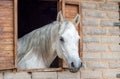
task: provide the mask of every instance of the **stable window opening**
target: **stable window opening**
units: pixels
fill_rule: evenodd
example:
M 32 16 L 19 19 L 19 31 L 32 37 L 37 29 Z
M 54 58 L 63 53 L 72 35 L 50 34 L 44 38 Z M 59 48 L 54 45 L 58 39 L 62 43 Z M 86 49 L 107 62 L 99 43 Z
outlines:
M 26 69 L 22 70 L 18 68 L 18 41 L 19 41 L 18 39 L 34 30 L 52 22 L 56 20 L 57 13 L 61 10 L 64 17 L 70 21 L 73 19 L 74 19 L 75 15 L 80 14 L 81 16 L 81 6 L 80 1 L 75 1 L 57 0 L 13 0 L 13 2 L 10 1 L 10 5 L 7 5 L 7 3 L 4 3 L 4 1 L 1 7 L 6 7 L 6 8 L 3 12 L 2 10 L 2 15 L 6 15 L 1 22 L 3 23 L 1 26 L 0 31 L 1 29 L 1 37 L 2 37 L 0 45 L 1 45 L 1 56 L 2 54 L 0 61 L 1 65 L 0 66 L 0 70 L 10 69 L 19 71 L 19 70 L 22 71 L 32 72 L 33 71 L 60 71 L 64 69 L 65 68 L 70 68 L 70 64 L 72 66 L 74 66 L 73 61 L 68 65 L 66 66 L 64 66 L 64 61 L 57 58 L 55 60 L 51 65 L 50 68 L 42 68 L 30 69 Z M 81 21 L 80 19 L 80 24 L 75 28 L 78 29 L 78 33 L 80 36 L 81 40 L 79 40 L 80 44 L 79 45 L 79 52 L 78 52 L 81 57 L 82 55 L 82 28 Z M 9 20 L 10 21 L 6 21 L 7 17 Z M 8 13 L 5 12 L 9 10 L 9 13 L 7 12 Z M 25 45 L 21 46 L 24 47 L 24 46 Z M 78 55 L 77 57 L 79 57 Z M 6 26 L 8 27 L 5 27 Z M 21 55 L 22 57 L 22 54 Z M 72 57 L 71 58 L 72 60 Z M 8 63 L 5 63 L 6 62 Z
M 31 32 L 36 29 L 43 27 L 43 26 L 52 22 L 56 20 L 57 12 L 57 1 L 48 1 L 32 0 L 18 0 L 18 39 Z M 59 68 L 60 66 L 60 59 L 57 57 L 56 57 L 52 64 L 51 63 L 50 68 Z

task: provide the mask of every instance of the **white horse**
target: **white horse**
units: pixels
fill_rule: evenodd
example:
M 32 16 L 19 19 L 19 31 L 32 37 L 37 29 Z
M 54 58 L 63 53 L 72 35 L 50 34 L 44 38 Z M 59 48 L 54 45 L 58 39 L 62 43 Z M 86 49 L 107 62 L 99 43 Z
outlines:
M 18 43 L 18 65 L 20 69 L 24 69 L 41 68 L 48 68 L 53 61 L 56 57 L 57 56 L 61 58 L 66 62 L 68 66 L 70 71 L 73 72 L 77 72 L 82 65 L 82 63 L 79 57 L 78 50 L 78 46 L 80 37 L 79 37 L 78 33 L 75 28 L 75 24 L 76 25 L 78 24 L 80 19 L 80 15 L 77 15 L 72 23 L 64 19 L 62 15 L 61 10 L 57 15 L 57 21 L 54 22 L 44 26 L 45 27 L 39 28 L 27 34 L 21 38 L 19 38 Z

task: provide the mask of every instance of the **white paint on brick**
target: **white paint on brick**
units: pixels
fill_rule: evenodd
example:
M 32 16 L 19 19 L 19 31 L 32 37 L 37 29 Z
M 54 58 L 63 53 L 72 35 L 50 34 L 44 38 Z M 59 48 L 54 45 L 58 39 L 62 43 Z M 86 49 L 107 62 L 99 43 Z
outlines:
M 118 5 L 108 4 L 101 4 L 100 7 L 101 9 L 106 11 L 106 10 L 110 11 L 111 10 L 118 11 L 119 10 L 119 6 Z
M 93 20 L 87 19 L 83 19 L 82 22 L 83 26 L 98 26 L 99 23 L 98 20 Z
M 115 62 L 111 62 L 109 63 L 110 67 L 110 68 L 114 68 L 115 69 L 120 68 L 120 61 L 117 62 L 113 61 Z
M 119 19 L 119 12 L 109 12 L 107 13 L 108 17 L 108 18 L 113 19 Z
M 88 51 L 89 52 L 106 52 L 108 50 L 107 46 L 98 44 L 89 44 L 87 45 Z
M 120 29 L 119 28 L 115 29 L 114 28 L 110 28 L 109 31 L 110 34 L 113 35 L 120 35 Z
M 72 73 L 68 71 L 64 71 L 62 72 L 58 72 L 58 79 L 80 79 L 80 72 L 74 73 Z
M 85 9 L 97 9 L 97 4 L 93 3 L 84 3 L 83 1 L 82 6 L 82 8 Z
M 89 79 L 101 78 L 102 76 L 102 72 L 100 71 L 90 71 L 84 70 L 86 71 L 81 71 L 81 78 L 85 78 L 86 79 L 86 78 Z
M 111 45 L 110 48 L 112 52 L 120 52 L 120 44 L 119 46 L 120 41 L 117 45 Z M 120 55 L 120 54 L 119 53 L 119 55 Z
M 99 37 L 83 37 L 83 42 L 86 43 L 94 42 L 99 43 Z
M 101 11 L 86 11 L 86 15 L 87 17 L 96 18 L 105 18 L 106 17 L 106 13 Z
M 91 2 L 102 3 L 106 1 L 104 0 L 81 0 L 84 1 Z
M 4 75 L 4 79 L 14 79 L 14 73 L 10 72 L 5 72 Z
M 86 34 L 86 28 L 84 26 L 82 30 L 83 32 L 83 38 Z
M 0 79 L 5 79 L 3 77 L 3 73 L 1 71 L 0 73 Z
M 105 35 L 106 33 L 106 29 L 100 28 L 92 28 L 90 29 L 86 29 L 87 34 L 90 35 Z
M 83 44 L 83 52 L 86 52 L 87 51 L 86 44 Z
M 120 42 L 120 37 L 118 36 L 106 36 L 102 37 L 102 43 L 115 43 L 119 44 Z
M 120 53 L 104 53 L 102 58 L 104 59 L 111 60 L 119 60 L 120 58 Z
M 108 26 L 114 26 L 114 23 L 119 21 L 117 19 L 116 21 L 110 20 L 102 20 L 101 22 L 101 26 L 105 26 L 103 27 Z
M 92 59 L 97 60 L 101 58 L 101 57 L 100 53 L 84 53 L 83 56 L 83 60 L 94 60 Z
M 11 72 L 5 72 L 4 75 L 4 79 L 31 79 L 31 75 L 26 72 L 19 72 L 15 73 Z
M 118 69 L 113 70 L 115 69 L 112 69 L 108 70 L 104 70 L 103 73 L 103 78 L 112 78 L 110 79 L 116 78 L 116 75 L 119 74 L 120 74 L 120 70 L 119 69 L 117 70 Z
M 85 14 L 84 8 L 82 11 L 82 18 L 84 18 Z
M 109 2 L 118 2 L 116 3 L 120 2 L 120 0 L 106 0 Z
M 33 72 L 32 75 L 32 79 L 57 79 L 57 72 Z
M 87 65 L 89 69 L 105 69 L 109 67 L 107 66 L 109 66 L 107 62 L 98 61 L 94 61 L 93 63 L 93 61 L 89 61 L 88 63 L 87 61 Z

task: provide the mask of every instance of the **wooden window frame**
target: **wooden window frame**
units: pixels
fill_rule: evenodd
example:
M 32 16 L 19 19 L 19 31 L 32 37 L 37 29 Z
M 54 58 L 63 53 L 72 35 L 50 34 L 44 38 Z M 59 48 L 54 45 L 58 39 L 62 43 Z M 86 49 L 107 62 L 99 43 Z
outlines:
M 42 72 L 46 71 L 44 72 L 52 71 L 50 72 L 55 71 L 63 71 L 64 69 L 62 66 L 58 68 L 41 68 L 37 69 L 39 68 L 35 69 L 18 69 L 17 54 L 17 50 L 18 46 L 17 48 L 18 36 L 18 0 L 14 0 L 14 4 L 13 2 L 14 6 L 13 4 L 14 8 L 14 11 L 13 9 L 14 13 L 14 17 L 13 15 L 14 21 L 13 20 L 14 28 L 14 57 L 15 61 L 14 59 L 15 65 L 15 66 L 14 70 L 18 72 L 23 71 L 29 72 L 38 71 L 44 71 Z M 83 21 L 80 21 L 79 26 L 78 32 L 81 38 L 81 40 L 79 44 L 79 52 L 81 58 L 82 55 L 82 47 L 83 49 L 82 40 L 82 23 L 81 22 Z M 58 1 L 57 2 L 57 9 L 59 12 L 60 8 L 60 6 L 63 12 L 63 17 L 64 15 L 64 11 L 62 7 L 64 7 L 63 2 L 64 4 L 64 0 L 49 0 L 49 1 Z M 82 2 L 78 1 L 65 1 L 66 4 L 72 4 L 80 6 L 79 7 L 79 14 L 83 14 L 81 12 L 81 4 L 80 3 Z M 61 61 L 61 59 L 59 64 L 61 65 L 61 62 L 63 64 Z M 60 4 L 59 6 L 58 8 L 58 3 L 59 5 L 61 2 L 61 6 Z M 43 1 L 48 1 L 46 0 Z M 82 17 L 81 18 L 82 20 Z
M 13 4 L 14 8 L 14 55 L 15 59 L 14 57 L 15 61 L 15 69 L 17 72 L 22 71 L 30 72 L 37 71 L 48 71 L 46 72 L 51 71 L 61 71 L 64 69 L 62 67 L 56 68 L 41 68 L 37 69 L 39 68 L 29 69 L 18 69 L 17 55 L 17 51 L 18 45 L 17 47 L 18 37 L 18 0 L 14 0 L 14 6 Z M 54 0 L 49 0 L 51 1 L 56 1 Z M 47 1 L 48 1 L 48 0 L 44 0 Z

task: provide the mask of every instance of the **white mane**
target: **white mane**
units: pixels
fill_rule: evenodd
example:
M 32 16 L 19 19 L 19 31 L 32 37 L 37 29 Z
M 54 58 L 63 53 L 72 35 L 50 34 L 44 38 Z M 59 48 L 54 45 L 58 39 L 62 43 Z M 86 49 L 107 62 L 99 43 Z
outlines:
M 19 38 L 18 43 L 18 62 L 19 68 L 45 68 L 49 67 L 52 62 L 57 55 L 57 54 L 53 52 L 55 52 L 55 48 L 54 46 L 55 40 L 57 36 L 59 28 L 58 29 L 59 25 L 59 22 L 58 24 L 56 20 L 55 22 L 52 23 L 42 27 L 42 28 L 37 29 L 28 34 L 27 34 L 21 38 Z M 53 54 L 51 57 L 52 52 Z

